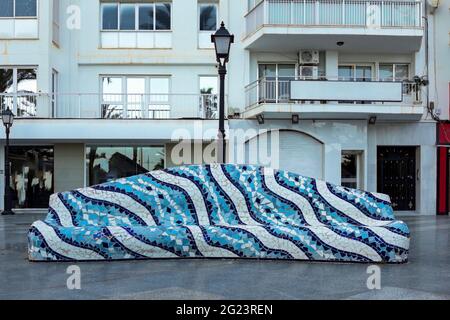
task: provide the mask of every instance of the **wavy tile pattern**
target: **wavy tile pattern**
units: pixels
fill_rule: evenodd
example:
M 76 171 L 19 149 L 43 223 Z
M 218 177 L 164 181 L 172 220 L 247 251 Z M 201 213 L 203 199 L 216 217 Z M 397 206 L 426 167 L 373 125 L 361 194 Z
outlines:
M 292 173 L 254 166 L 216 165 L 187 166 L 156 171 L 87 188 L 51 195 L 48 217 L 44 220 L 33 223 L 28 235 L 29 259 L 33 261 L 86 261 L 138 259 L 213 258 L 284 259 L 293 260 L 376 263 L 402 263 L 407 261 L 410 239 L 409 229 L 403 222 L 395 219 L 388 196 L 345 188 Z

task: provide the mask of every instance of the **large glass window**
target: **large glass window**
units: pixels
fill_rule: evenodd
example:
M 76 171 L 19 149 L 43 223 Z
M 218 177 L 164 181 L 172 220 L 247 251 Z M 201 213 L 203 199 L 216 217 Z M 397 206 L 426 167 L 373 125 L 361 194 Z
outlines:
M 144 31 L 155 30 L 171 30 L 171 3 L 125 3 L 115 2 L 113 3 L 101 3 L 102 19 L 102 30 L 117 30 L 136 31 L 140 30 Z
M 154 170 L 164 169 L 165 165 L 165 150 L 164 146 L 150 146 L 146 147 L 136 146 L 87 146 L 86 153 L 87 182 L 90 186 L 103 183 L 120 178 L 132 176 L 145 173 Z
M 11 173 L 11 187 L 13 198 L 13 204 L 14 208 L 48 208 L 50 195 L 54 193 L 54 154 L 53 147 L 39 146 L 12 146 L 10 149 Z
M 215 4 L 200 4 L 199 7 L 199 23 L 200 31 L 215 31 L 217 28 L 217 5 Z
M 102 116 L 105 118 L 152 118 L 169 118 L 170 114 L 170 102 L 169 98 L 170 88 L 170 77 L 164 77 L 142 76 L 140 77 L 122 76 L 102 76 L 102 92 L 103 96 L 102 107 Z
M 0 68 L 0 109 L 2 110 L 8 108 L 12 110 L 18 117 L 31 117 L 36 115 L 37 95 L 37 68 Z M 17 92 L 17 96 L 13 94 Z

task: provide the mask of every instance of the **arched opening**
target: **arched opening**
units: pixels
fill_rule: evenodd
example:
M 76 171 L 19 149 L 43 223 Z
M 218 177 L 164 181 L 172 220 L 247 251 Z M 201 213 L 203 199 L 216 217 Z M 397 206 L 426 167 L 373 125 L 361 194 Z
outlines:
M 247 141 L 245 146 L 246 158 L 246 163 L 271 167 L 296 173 L 318 179 L 324 179 L 324 144 L 313 137 L 305 133 L 292 130 L 274 130 L 259 135 Z

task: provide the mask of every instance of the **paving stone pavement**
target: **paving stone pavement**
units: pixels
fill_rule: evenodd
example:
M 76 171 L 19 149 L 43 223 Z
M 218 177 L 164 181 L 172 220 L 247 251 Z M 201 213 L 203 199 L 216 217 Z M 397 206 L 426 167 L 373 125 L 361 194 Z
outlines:
M 450 299 L 450 218 L 433 216 L 407 217 L 401 218 L 410 225 L 412 236 L 410 259 L 409 264 L 399 265 L 381 265 L 381 290 L 368 290 L 366 284 L 368 276 L 366 264 L 339 264 L 275 261 L 211 260 L 171 260 L 81 263 L 77 264 L 81 269 L 81 290 L 68 290 L 66 283 L 68 276 L 66 269 L 72 263 L 31 263 L 27 261 L 26 244 L 26 233 L 32 222 L 43 218 L 46 214 L 29 212 L 9 217 L 0 216 L 0 299 L 193 299 L 197 300 L 248 299 L 439 299 Z

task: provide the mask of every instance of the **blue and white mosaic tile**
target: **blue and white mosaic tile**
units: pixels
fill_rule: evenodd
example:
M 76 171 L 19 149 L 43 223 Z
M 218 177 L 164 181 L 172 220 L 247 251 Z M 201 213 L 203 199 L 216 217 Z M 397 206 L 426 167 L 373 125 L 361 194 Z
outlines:
M 45 221 L 36 221 L 28 233 L 29 259 L 33 261 L 80 261 L 179 258 L 238 258 L 380 263 L 402 263 L 407 261 L 410 239 L 409 229 L 404 222 L 395 219 L 389 196 L 340 187 L 292 173 L 254 166 L 216 165 L 189 166 L 156 171 L 87 188 L 52 195 L 48 215 Z

